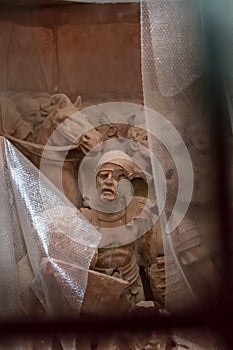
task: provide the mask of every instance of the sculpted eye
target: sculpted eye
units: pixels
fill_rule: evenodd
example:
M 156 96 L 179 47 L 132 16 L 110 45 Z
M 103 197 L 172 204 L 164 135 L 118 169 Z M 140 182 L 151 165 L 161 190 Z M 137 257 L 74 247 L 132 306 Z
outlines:
M 106 179 L 108 177 L 108 173 L 100 173 L 99 172 L 98 177 L 102 179 Z
M 126 179 L 127 177 L 125 173 L 122 173 L 118 174 L 118 178 L 117 176 L 118 180 L 118 181 L 122 179 Z

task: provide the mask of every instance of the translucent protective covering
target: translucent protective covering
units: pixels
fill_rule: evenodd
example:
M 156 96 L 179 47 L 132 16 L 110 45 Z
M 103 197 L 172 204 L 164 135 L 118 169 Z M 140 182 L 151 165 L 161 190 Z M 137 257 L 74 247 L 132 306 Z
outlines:
M 216 292 L 217 279 L 216 262 L 219 256 L 217 240 L 218 228 L 218 214 L 216 208 L 216 162 L 213 156 L 213 146 L 209 124 L 209 107 L 205 89 L 205 79 L 201 76 L 203 72 L 203 52 L 200 47 L 203 36 L 202 23 L 201 2 L 176 0 L 169 1 L 163 0 L 143 0 L 141 4 L 141 29 L 142 77 L 144 101 L 145 111 L 147 129 L 153 136 L 159 128 L 166 137 L 166 143 L 162 144 L 157 142 L 149 135 L 149 143 L 150 151 L 163 167 L 167 183 L 167 201 L 164 211 L 162 206 L 161 181 L 156 162 L 152 159 L 152 167 L 157 203 L 162 212 L 160 219 L 163 238 L 166 272 L 166 309 L 171 310 L 184 310 L 186 306 L 190 306 L 198 304 L 204 295 L 211 298 L 210 291 Z M 165 128 L 154 119 L 150 109 L 160 113 L 171 127 L 178 131 L 179 137 L 174 132 L 170 134 Z M 193 192 L 188 184 L 193 173 Z M 178 194 L 183 187 L 183 196 Z M 188 156 L 184 151 L 187 146 Z M 190 189 L 192 193 L 191 199 L 189 195 Z
M 171 96 L 177 94 L 202 75 L 203 71 L 203 64 L 200 53 L 201 45 L 200 38 L 201 40 L 202 22 L 200 1 L 196 1 L 174 0 L 170 1 L 162 0 L 150 0 L 144 2 L 147 4 L 149 21 L 148 24 L 148 30 L 151 34 L 151 39 L 154 67 L 160 93 L 164 96 Z
M 0 156 L 0 181 L 1 205 L 0 209 L 1 221 L 1 243 L 0 254 L 1 266 L 0 283 L 1 287 L 0 296 L 0 304 L 1 316 L 15 316 L 19 314 L 34 315 L 78 315 L 81 309 L 87 284 L 88 269 L 100 239 L 100 234 L 84 219 L 82 215 L 44 175 L 36 168 L 7 140 L 1 137 L 0 142 L 1 151 Z M 75 268 L 75 278 L 71 270 Z

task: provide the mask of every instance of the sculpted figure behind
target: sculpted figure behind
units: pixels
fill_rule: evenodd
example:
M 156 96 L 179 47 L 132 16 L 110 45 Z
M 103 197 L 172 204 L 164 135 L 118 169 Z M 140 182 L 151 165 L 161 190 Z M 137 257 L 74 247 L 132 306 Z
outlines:
M 139 308 L 150 307 L 156 311 L 163 308 L 165 285 L 163 259 L 160 255 L 164 254 L 158 226 L 154 224 L 156 220 L 156 214 L 152 204 L 147 202 L 145 198 L 132 196 L 130 181 L 133 177 L 134 171 L 134 165 L 128 156 L 124 153 L 120 151 L 110 151 L 103 155 L 98 164 L 96 171 L 96 185 L 97 193 L 92 200 L 92 209 L 82 208 L 81 211 L 86 217 L 102 234 L 102 238 L 99 248 L 92 266 L 96 271 L 128 282 L 128 287 L 119 297 L 118 309 L 129 311 Z M 152 349 L 165 349 L 166 343 L 168 339 L 152 335 L 150 339 L 130 340 L 131 349 L 141 349 L 147 346 Z M 98 349 L 121 349 L 120 339 L 114 339 L 107 344 L 99 345 Z M 151 281 L 150 266 L 154 266 L 153 281 Z M 152 347 L 148 343 L 153 342 Z M 156 278 L 156 288 L 154 288 Z M 147 301 L 149 296 L 151 301 Z
M 26 140 L 28 138 L 32 131 L 32 126 L 22 118 L 20 114 L 17 110 L 14 104 L 9 99 L 2 97 L 0 97 L 0 135 L 4 135 L 4 136 L 8 135 L 22 140 Z

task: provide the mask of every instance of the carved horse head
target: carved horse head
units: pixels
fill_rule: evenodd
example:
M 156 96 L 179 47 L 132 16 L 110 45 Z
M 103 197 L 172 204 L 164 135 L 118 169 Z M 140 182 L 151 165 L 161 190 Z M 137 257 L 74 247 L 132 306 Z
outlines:
M 98 131 L 86 120 L 85 115 L 78 113 L 78 109 L 72 106 L 70 106 L 65 108 L 56 110 L 47 118 L 37 130 L 34 139 L 36 143 L 45 145 L 47 143 L 52 146 L 66 146 L 74 144 L 84 155 L 90 151 L 94 147 L 98 144 L 103 141 L 102 134 Z
M 46 145 L 46 152 L 49 151 L 48 158 L 43 156 L 43 169 L 41 169 L 41 161 L 40 164 L 40 168 L 43 172 L 66 196 L 75 206 L 80 207 L 82 204 L 81 196 L 79 190 L 76 176 L 76 172 L 82 159 L 92 148 L 101 143 L 103 139 L 102 134 L 93 127 L 87 120 L 84 114 L 79 112 L 79 110 L 73 106 L 69 106 L 65 108 L 54 110 L 46 119 L 42 125 L 38 128 L 34 139 L 36 144 Z M 57 147 L 58 151 L 54 151 L 54 147 L 52 147 L 51 154 L 49 150 L 51 145 Z M 70 145 L 70 150 L 65 152 L 59 151 L 62 147 L 68 150 Z M 60 180 L 61 168 L 62 170 L 62 181 Z M 54 162 L 52 159 L 54 156 Z

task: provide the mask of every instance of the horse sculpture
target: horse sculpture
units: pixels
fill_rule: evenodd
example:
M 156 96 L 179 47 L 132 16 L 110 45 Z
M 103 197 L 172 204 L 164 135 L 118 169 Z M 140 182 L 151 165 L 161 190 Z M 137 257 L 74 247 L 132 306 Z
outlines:
M 48 109 L 48 113 L 43 123 L 29 134 L 23 140 L 15 136 L 15 134 L 9 134 L 1 130 L 1 134 L 13 142 L 13 144 L 43 172 L 51 181 L 54 185 L 60 189 L 71 202 L 78 208 L 82 205 L 82 201 L 76 177 L 76 170 L 82 159 L 93 147 L 102 142 L 102 135 L 99 131 L 95 130 L 91 124 L 85 119 L 85 115 L 79 113 L 79 108 L 75 107 L 69 100 L 65 99 L 65 103 L 61 103 L 64 99 L 64 95 L 60 95 L 56 98 L 57 104 L 53 104 L 53 108 L 49 108 L 49 104 L 47 105 Z
M 76 177 L 76 171 L 83 157 L 93 148 L 98 144 L 102 142 L 102 134 L 93 128 L 85 118 L 84 114 L 79 114 L 77 109 L 73 107 L 67 107 L 60 110 L 58 110 L 56 114 L 49 117 L 41 126 L 38 131 L 35 143 L 46 144 L 42 157 L 43 158 L 35 158 L 34 163 L 58 188 L 62 190 L 68 199 L 78 208 L 82 205 L 82 201 Z M 53 148 L 57 146 L 57 151 Z

